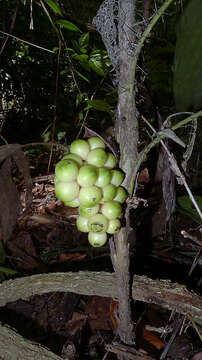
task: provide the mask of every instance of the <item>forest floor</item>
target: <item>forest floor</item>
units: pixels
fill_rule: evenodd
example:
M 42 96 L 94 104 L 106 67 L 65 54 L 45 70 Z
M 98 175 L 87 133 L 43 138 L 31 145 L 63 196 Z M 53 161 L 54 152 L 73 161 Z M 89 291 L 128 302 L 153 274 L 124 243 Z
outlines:
M 27 212 L 24 207 L 22 213 L 19 218 L 15 229 L 6 246 L 6 257 L 4 266 L 15 269 L 20 276 L 42 273 L 76 271 L 81 270 L 114 272 L 111 264 L 109 245 L 95 249 L 89 246 L 86 234 L 78 231 L 75 225 L 77 209 L 67 207 L 55 198 L 53 179 L 53 175 L 44 176 L 43 165 L 39 159 L 40 170 L 33 166 L 33 199 L 31 207 Z M 106 351 L 106 344 L 116 343 L 117 317 L 116 319 L 117 302 L 111 298 L 96 296 L 84 296 L 78 294 L 57 292 L 32 296 L 29 301 L 21 300 L 8 304 L 0 309 L 0 321 L 16 328 L 20 334 L 46 346 L 54 352 L 65 358 L 65 351 L 71 348 L 71 359 L 115 359 L 117 355 Z M 145 229 L 145 222 L 141 222 L 139 227 L 134 227 L 130 240 L 131 246 L 131 272 L 142 275 L 146 275 L 154 279 L 168 279 L 183 284 L 200 295 L 202 265 L 201 254 L 202 244 L 200 228 L 194 221 L 178 211 L 172 221 L 172 228 L 165 242 L 165 235 L 159 234 L 153 237 L 148 237 L 148 233 Z M 136 324 L 136 344 L 139 351 L 133 358 L 130 353 L 129 359 L 193 359 L 198 360 L 202 359 L 200 338 L 190 320 L 184 319 L 181 328 L 181 334 L 170 340 L 177 324 L 176 315 L 158 305 L 136 302 L 133 306 L 133 319 Z M 24 182 L 19 180 L 17 187 L 20 193 L 21 204 L 25 207 L 25 189 Z M 192 237 L 182 236 L 182 230 L 187 231 Z M 200 333 L 202 328 L 200 323 L 195 325 Z M 134 213 L 131 218 L 131 223 L 138 214 Z M 44 167 L 48 159 L 43 158 Z

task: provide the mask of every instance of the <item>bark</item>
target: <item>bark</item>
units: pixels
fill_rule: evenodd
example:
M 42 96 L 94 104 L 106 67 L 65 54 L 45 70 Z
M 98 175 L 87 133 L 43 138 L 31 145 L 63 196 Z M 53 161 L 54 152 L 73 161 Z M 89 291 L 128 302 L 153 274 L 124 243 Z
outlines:
M 61 360 L 61 357 L 57 356 L 47 349 L 39 344 L 35 343 L 23 338 L 23 337 L 15 332 L 15 330 L 7 326 L 2 326 L 0 323 L 0 360 L 20 360 L 18 359 L 27 360 Z
M 115 271 L 116 287 L 117 296 L 119 304 L 118 315 L 118 327 L 117 331 L 119 335 L 121 340 L 126 344 L 134 344 L 134 338 L 133 325 L 131 313 L 130 302 L 131 298 L 129 270 L 129 245 L 127 242 L 127 240 L 125 228 L 123 228 L 117 236 L 110 240 L 110 246 L 111 258 L 113 266 Z
M 135 22 L 135 0 L 119 0 L 118 26 L 119 46 L 119 65 L 118 106 L 116 127 L 117 131 L 117 141 L 120 147 L 120 167 L 125 173 L 125 179 L 123 185 L 131 194 L 133 189 L 134 180 L 133 176 L 135 164 L 137 159 L 138 126 L 135 99 L 135 93 L 134 89 L 135 73 L 134 65 L 135 49 L 135 34 L 133 30 Z M 129 251 L 128 234 L 128 226 L 123 228 L 114 238 L 110 240 L 111 257 L 115 273 L 119 306 L 119 321 L 118 332 L 123 344 L 134 344 L 134 336 L 133 325 L 131 316 L 130 299 Z
M 4 281 L 0 286 L 0 307 L 4 306 L 8 303 L 21 299 L 25 300 L 34 295 L 41 295 L 50 292 L 71 292 L 79 294 L 91 296 L 96 295 L 118 299 L 119 295 L 119 290 L 116 286 L 116 278 L 115 273 L 99 272 L 93 272 L 79 271 L 81 272 L 57 273 L 34 275 L 13 280 Z M 134 300 L 143 301 L 147 303 L 153 303 L 170 310 L 176 309 L 177 312 L 184 315 L 189 314 L 197 320 L 202 321 L 202 299 L 194 293 L 187 290 L 185 286 L 174 283 L 168 280 L 153 280 L 144 276 L 135 275 L 133 278 L 132 289 L 132 296 Z
M 135 74 L 134 62 L 135 56 L 135 32 L 132 30 L 135 23 L 135 0 L 120 0 L 119 23 L 119 46 L 120 50 L 119 71 L 118 100 L 118 107 L 116 127 L 117 129 L 117 138 L 120 148 L 120 166 L 125 172 L 126 176 L 123 185 L 131 192 L 131 187 L 134 181 L 133 174 L 138 155 L 137 148 L 138 138 L 139 140 L 137 114 L 135 102 L 135 90 L 134 92 Z

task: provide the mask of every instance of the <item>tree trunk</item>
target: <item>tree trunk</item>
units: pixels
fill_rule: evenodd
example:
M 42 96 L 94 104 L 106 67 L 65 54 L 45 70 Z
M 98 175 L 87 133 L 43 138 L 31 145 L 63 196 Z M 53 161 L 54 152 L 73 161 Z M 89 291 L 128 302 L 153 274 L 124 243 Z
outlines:
M 135 32 L 132 30 L 135 23 L 135 0 L 119 0 L 118 28 L 119 40 L 119 72 L 118 77 L 119 81 L 118 88 L 118 103 L 116 129 L 117 137 L 117 141 L 120 147 L 120 167 L 125 173 L 125 179 L 123 184 L 130 194 L 132 193 L 134 182 L 133 174 L 135 165 L 137 161 L 138 125 L 135 101 L 134 80 L 135 74 L 134 64 L 135 54 Z M 128 223 L 129 219 L 126 219 L 126 227 L 123 227 L 119 233 L 114 238 L 110 240 L 111 257 L 115 272 L 117 286 L 119 305 L 119 321 L 118 332 L 122 341 L 127 344 L 133 344 L 134 340 L 133 323 L 132 323 L 130 303 L 130 285 L 129 264 L 130 260 L 129 255 L 129 245 L 128 240 L 129 228 Z

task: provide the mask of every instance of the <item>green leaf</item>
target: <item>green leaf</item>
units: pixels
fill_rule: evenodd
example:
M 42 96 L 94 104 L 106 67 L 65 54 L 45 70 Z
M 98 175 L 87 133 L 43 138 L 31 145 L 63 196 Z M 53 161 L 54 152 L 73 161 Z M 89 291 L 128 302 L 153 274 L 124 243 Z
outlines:
M 90 107 L 100 111 L 104 111 L 110 113 L 108 114 L 112 115 L 112 112 L 108 103 L 104 100 L 88 100 L 87 103 L 89 107 L 90 105 Z
M 74 48 L 77 52 L 80 52 L 80 46 L 77 40 L 73 40 L 71 41 Z
M 65 70 L 61 70 L 60 73 L 61 76 L 66 74 L 70 72 L 69 71 L 68 69 L 63 69 Z
M 87 47 L 89 43 L 89 34 L 88 32 L 83 34 L 82 34 L 79 40 L 79 43 L 80 47 Z
M 75 53 L 74 49 L 70 48 L 65 48 L 65 50 L 69 51 L 67 52 Z
M 88 55 L 84 54 L 78 55 L 80 54 L 74 54 L 73 53 L 72 58 L 79 61 L 84 61 L 88 60 Z
M 81 53 L 86 54 L 87 53 L 87 49 L 85 47 L 81 47 L 80 50 Z
M 177 39 L 175 49 L 174 74 L 173 82 L 175 102 L 177 111 L 185 111 L 188 109 L 201 109 L 201 105 L 202 83 L 201 79 L 202 75 L 202 66 L 200 65 L 202 57 L 202 48 L 201 44 L 202 32 L 201 20 L 202 10 L 202 0 L 190 0 L 182 13 L 180 20 L 177 27 Z
M 2 272 L 8 275 L 13 275 L 19 273 L 17 271 L 4 267 L 0 266 L 0 272 Z
M 88 55 L 84 54 L 78 55 L 80 54 L 74 54 L 73 53 L 72 58 L 75 60 L 79 61 L 80 64 L 85 70 L 90 72 L 90 68 L 88 62 Z
M 79 120 L 80 122 L 83 121 L 84 117 L 83 115 L 83 111 L 80 111 L 78 115 L 79 115 Z
M 99 58 L 97 59 L 93 57 L 93 59 L 92 57 L 89 61 L 89 65 L 92 70 L 96 73 L 101 76 L 104 76 L 105 74 L 104 70 L 103 69 L 103 64 L 102 60 L 101 62 Z
M 66 131 L 59 131 L 57 135 L 58 142 L 59 141 L 60 141 L 64 139 L 65 139 L 66 133 Z
M 78 93 L 76 99 L 76 107 L 77 107 L 82 103 L 84 94 L 80 93 Z
M 77 73 L 79 77 L 80 77 L 87 82 L 90 83 L 90 81 L 83 75 L 79 72 L 77 70 L 76 74 Z
M 90 53 L 90 59 L 94 59 L 94 61 L 100 62 L 100 67 L 101 65 L 103 69 L 105 65 L 106 66 L 108 67 L 112 65 L 111 60 L 110 60 L 107 52 L 105 51 L 107 50 L 103 50 L 97 49 L 99 50 L 95 50 Z
M 108 58 L 108 54 L 107 54 L 106 50 L 96 49 L 98 50 L 93 50 L 90 54 L 91 57 L 97 57 L 101 59 L 105 59 Z
M 51 0 L 45 0 L 45 1 L 52 10 L 56 13 L 62 16 L 63 16 L 63 15 L 59 7 L 55 1 Z
M 180 206 L 184 211 L 185 215 L 186 214 L 196 221 L 197 223 L 201 223 L 201 219 L 197 211 L 194 207 L 189 197 L 190 196 L 179 196 L 181 197 L 177 197 L 177 201 Z M 202 197 L 200 196 L 194 195 L 194 198 L 198 205 L 200 209 L 201 211 L 202 209 Z
M 56 21 L 56 24 L 59 24 L 60 26 L 72 31 L 76 31 L 81 32 L 79 28 L 77 26 L 70 22 L 66 20 L 60 19 Z M 51 0 L 47 0 L 49 1 Z

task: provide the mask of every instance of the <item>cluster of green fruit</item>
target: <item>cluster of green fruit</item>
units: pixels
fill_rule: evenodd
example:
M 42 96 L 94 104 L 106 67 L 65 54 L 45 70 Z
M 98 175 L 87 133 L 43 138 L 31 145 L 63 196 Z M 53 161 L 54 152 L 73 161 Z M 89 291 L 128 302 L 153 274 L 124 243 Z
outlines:
M 56 197 L 66 205 L 72 207 L 78 207 L 78 211 L 79 215 L 76 222 L 77 228 L 82 232 L 88 232 L 88 239 L 91 245 L 95 247 L 101 246 L 105 244 L 107 240 L 107 234 L 114 234 L 120 231 L 121 225 L 120 219 L 122 216 L 122 209 L 121 205 L 127 197 L 126 190 L 120 186 L 124 179 L 124 175 L 120 170 L 114 169 L 116 163 L 116 159 L 114 155 L 105 151 L 105 143 L 98 137 L 92 137 L 87 140 L 80 139 L 73 141 L 70 147 L 70 153 L 65 155 L 56 165 L 55 170 L 55 176 L 54 180 Z

